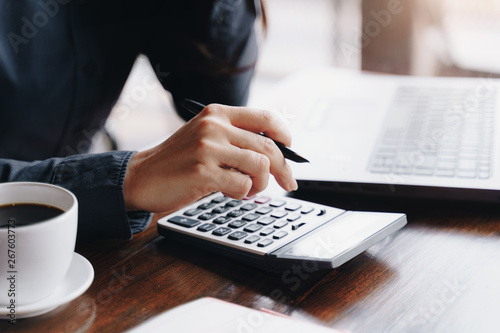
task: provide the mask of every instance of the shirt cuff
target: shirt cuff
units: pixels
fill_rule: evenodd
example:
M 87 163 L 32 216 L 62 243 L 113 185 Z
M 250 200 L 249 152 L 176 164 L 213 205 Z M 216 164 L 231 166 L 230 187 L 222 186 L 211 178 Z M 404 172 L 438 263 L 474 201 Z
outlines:
M 144 211 L 126 212 L 123 194 L 123 184 L 128 164 L 135 151 L 115 151 L 108 153 L 72 156 L 64 159 L 56 167 L 52 183 L 68 189 L 74 193 L 78 200 L 79 208 L 78 239 L 131 239 L 133 234 L 143 231 L 150 223 L 152 214 Z
M 149 212 L 143 211 L 128 211 L 127 214 L 129 222 L 130 227 L 133 234 L 135 234 L 139 233 L 143 231 L 148 227 L 151 222 L 153 214 Z

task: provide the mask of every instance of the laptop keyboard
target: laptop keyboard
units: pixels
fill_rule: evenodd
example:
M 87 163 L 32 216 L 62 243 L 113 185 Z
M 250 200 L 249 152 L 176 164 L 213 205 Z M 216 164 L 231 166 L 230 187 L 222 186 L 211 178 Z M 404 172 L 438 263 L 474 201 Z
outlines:
M 440 88 L 400 87 L 388 115 L 384 129 L 370 160 L 368 168 L 370 172 L 388 174 L 488 179 L 492 175 L 492 154 L 495 114 L 496 92 L 487 91 L 485 87 L 481 90 L 477 85 L 460 88 Z

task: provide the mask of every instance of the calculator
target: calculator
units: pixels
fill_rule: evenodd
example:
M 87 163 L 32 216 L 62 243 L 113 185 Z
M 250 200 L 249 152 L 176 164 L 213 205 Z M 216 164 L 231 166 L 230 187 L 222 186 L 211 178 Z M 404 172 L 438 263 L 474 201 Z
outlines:
M 306 268 L 310 272 L 322 269 L 332 269 L 341 265 L 401 228 L 407 223 L 406 215 L 401 213 L 391 213 L 350 211 L 289 197 L 259 195 L 241 200 L 234 200 L 217 192 L 158 220 L 158 230 L 161 235 L 200 247 L 202 249 L 271 271 L 283 271 L 297 266 Z

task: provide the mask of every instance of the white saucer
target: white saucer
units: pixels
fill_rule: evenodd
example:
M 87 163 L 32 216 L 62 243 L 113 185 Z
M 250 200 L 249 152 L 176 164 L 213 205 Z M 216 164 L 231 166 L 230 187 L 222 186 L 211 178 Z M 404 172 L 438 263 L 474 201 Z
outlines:
M 83 294 L 92 283 L 94 276 L 94 271 L 92 266 L 88 260 L 82 256 L 74 252 L 73 258 L 68 271 L 63 281 L 53 294 L 42 300 L 25 305 L 16 306 L 16 311 L 15 313 L 16 319 L 31 317 L 43 314 L 71 301 Z M 10 313 L 3 305 L 0 309 L 0 319 L 10 319 L 9 315 Z

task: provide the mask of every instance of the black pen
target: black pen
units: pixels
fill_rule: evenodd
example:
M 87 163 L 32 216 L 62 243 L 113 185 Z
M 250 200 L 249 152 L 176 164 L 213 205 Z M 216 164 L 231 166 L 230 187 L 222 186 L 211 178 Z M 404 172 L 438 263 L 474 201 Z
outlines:
M 309 161 L 301 156 L 297 154 L 283 144 L 277 141 L 273 140 L 282 153 L 285 158 L 298 163 L 305 163 L 305 162 L 309 163 Z M 194 101 L 190 99 L 184 99 L 182 104 L 187 110 L 196 115 L 203 110 L 206 106 L 198 102 Z M 260 134 L 263 135 L 265 134 Z

